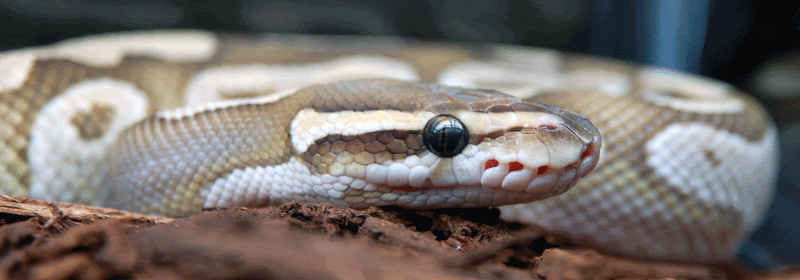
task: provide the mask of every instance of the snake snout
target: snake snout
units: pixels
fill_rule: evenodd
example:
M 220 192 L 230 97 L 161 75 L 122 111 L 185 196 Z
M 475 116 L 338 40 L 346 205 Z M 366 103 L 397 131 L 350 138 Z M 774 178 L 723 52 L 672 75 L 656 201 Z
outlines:
M 562 193 L 575 184 L 579 178 L 583 176 L 596 166 L 599 152 L 599 142 L 582 138 L 575 134 L 572 128 L 563 123 L 549 123 L 529 129 L 524 129 L 518 132 L 508 132 L 494 149 L 488 148 L 494 154 L 483 162 L 483 173 L 481 177 L 481 183 L 484 187 L 497 188 L 534 194 L 536 198 L 543 198 Z
M 518 103 L 513 105 L 515 118 L 498 122 L 505 122 L 501 126 L 509 127 L 502 136 L 490 140 L 486 139 L 478 146 L 487 152 L 488 157 L 482 159 L 483 170 L 480 181 L 483 186 L 527 193 L 538 199 L 546 198 L 566 191 L 598 164 L 601 141 L 598 129 L 583 116 L 542 104 Z

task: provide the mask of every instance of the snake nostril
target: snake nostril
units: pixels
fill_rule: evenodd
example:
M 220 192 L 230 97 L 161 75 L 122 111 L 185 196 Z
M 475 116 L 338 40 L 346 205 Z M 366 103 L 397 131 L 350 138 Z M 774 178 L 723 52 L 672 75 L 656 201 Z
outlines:
M 546 123 L 539 126 L 538 129 L 543 130 L 556 130 L 558 129 L 558 125 L 551 123 Z

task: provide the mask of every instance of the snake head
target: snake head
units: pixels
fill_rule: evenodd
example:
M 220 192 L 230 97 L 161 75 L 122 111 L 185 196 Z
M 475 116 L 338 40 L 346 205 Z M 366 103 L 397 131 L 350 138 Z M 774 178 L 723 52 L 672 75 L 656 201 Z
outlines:
M 388 204 L 412 207 L 493 206 L 534 201 L 563 193 L 597 165 L 601 142 L 600 133 L 585 117 L 548 105 L 524 102 L 514 97 L 495 91 L 469 89 L 410 83 L 389 83 L 366 89 L 362 85 L 346 87 L 351 91 L 356 88 L 356 94 L 393 97 L 399 100 L 381 102 L 381 108 L 368 104 L 354 110 L 340 110 L 326 114 L 323 109 L 305 110 L 296 117 L 292 127 L 296 135 L 306 135 L 292 140 L 315 172 L 347 178 L 333 183 L 340 184 L 343 180 L 348 186 L 339 186 L 355 196 L 376 191 L 374 203 L 364 202 L 361 197 L 354 197 L 349 206 L 359 206 Z M 336 102 L 321 100 L 325 104 Z
M 501 204 L 525 202 L 547 198 L 564 192 L 576 184 L 578 179 L 590 172 L 598 163 L 601 141 L 600 132 L 585 117 L 546 104 L 521 102 L 494 91 L 467 90 L 451 95 L 457 100 L 474 99 L 474 95 L 491 97 L 489 101 L 451 102 L 436 105 L 428 109 L 437 114 L 430 119 L 421 133 L 428 152 L 421 157 L 436 157 L 429 169 L 428 177 L 430 181 L 425 183 L 436 187 L 467 186 L 476 185 L 486 190 L 492 190 L 503 195 L 486 196 L 480 204 Z

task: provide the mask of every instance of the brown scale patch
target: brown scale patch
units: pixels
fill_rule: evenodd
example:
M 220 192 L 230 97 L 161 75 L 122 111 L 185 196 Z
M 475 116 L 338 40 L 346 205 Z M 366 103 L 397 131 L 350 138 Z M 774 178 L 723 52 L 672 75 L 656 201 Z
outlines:
M 201 112 L 179 119 L 166 119 L 158 117 L 152 117 L 129 129 L 121 137 L 122 141 L 118 146 L 121 160 L 117 164 L 121 173 L 141 171 L 148 159 L 170 165 L 174 161 L 173 157 L 185 158 L 184 150 L 191 154 L 204 153 L 206 158 L 196 159 L 185 166 L 162 166 L 165 172 L 180 170 L 179 176 L 169 176 L 155 180 L 130 182 L 135 186 L 139 184 L 147 184 L 138 188 L 149 191 L 151 196 L 157 193 L 176 194 L 164 196 L 159 205 L 151 205 L 142 194 L 117 194 L 132 197 L 127 205 L 115 205 L 122 208 L 143 211 L 140 207 L 154 207 L 145 210 L 172 216 L 182 216 L 200 209 L 205 199 L 196 194 L 209 186 L 215 179 L 224 177 L 237 169 L 254 168 L 258 166 L 272 166 L 287 162 L 294 155 L 288 133 L 290 120 L 308 98 L 304 96 L 294 96 L 279 104 L 247 104 L 215 109 Z M 329 149 L 345 149 L 337 145 L 323 147 Z M 253 142 L 245 142 L 249 137 Z M 328 158 L 318 158 L 322 162 Z M 129 188 L 129 192 L 137 188 Z
M 403 161 L 407 156 L 414 155 L 421 156 L 426 150 L 423 146 L 421 138 L 421 132 L 415 131 L 392 130 L 346 136 L 338 135 L 329 135 L 316 141 L 307 148 L 306 152 L 301 155 L 302 159 L 309 164 L 313 172 L 330 174 L 330 165 L 336 163 L 342 164 L 347 175 L 354 177 L 360 177 L 364 174 L 354 173 L 361 168 L 373 163 L 384 164 L 391 162 Z M 341 149 L 334 147 L 342 147 Z
M 711 165 L 715 167 L 719 166 L 721 163 L 720 161 L 712 150 L 705 150 L 704 155 L 706 159 L 710 162 L 711 162 Z
M 277 88 L 265 88 L 265 89 L 253 91 L 236 91 L 234 92 L 220 91 L 219 94 L 222 98 L 227 100 L 234 99 L 244 99 L 253 98 L 270 95 L 275 93 L 280 90 Z
M 677 99 L 690 100 L 695 100 L 700 99 L 699 97 L 686 92 L 674 90 L 660 90 L 659 93 L 666 96 Z
M 488 133 L 470 133 L 470 144 L 478 144 L 484 141 L 488 141 L 500 138 L 509 134 L 510 133 L 520 132 L 525 133 L 531 133 L 535 130 L 540 129 L 543 127 L 537 128 L 528 127 L 520 126 L 516 126 L 505 129 L 492 131 Z M 548 126 L 549 130 L 555 130 L 559 127 L 552 127 Z
M 171 63 L 166 63 L 160 60 L 146 57 L 126 57 L 118 68 L 119 73 L 117 77 L 131 82 L 146 93 L 151 103 L 150 108 L 151 112 L 176 108 L 180 107 L 186 104 L 183 96 L 186 86 L 191 78 L 201 70 L 202 64 L 198 63 L 185 63 L 181 64 Z
M 89 111 L 79 112 L 71 119 L 71 123 L 77 128 L 80 138 L 84 140 L 92 140 L 100 138 L 104 135 L 113 119 L 115 112 L 114 107 L 93 104 Z
M 620 60 L 604 57 L 575 54 L 565 55 L 563 61 L 563 72 L 570 72 L 590 70 L 601 72 L 613 72 L 625 75 L 633 75 L 640 65 L 628 62 L 624 62 Z

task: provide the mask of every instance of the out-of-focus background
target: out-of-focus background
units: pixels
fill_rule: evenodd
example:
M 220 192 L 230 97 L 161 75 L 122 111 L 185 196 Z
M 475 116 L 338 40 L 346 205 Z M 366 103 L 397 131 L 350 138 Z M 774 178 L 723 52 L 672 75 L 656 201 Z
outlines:
M 135 29 L 192 28 L 229 32 L 259 32 L 378 35 L 414 37 L 429 40 L 506 43 L 539 46 L 607 56 L 702 74 L 723 80 L 751 92 L 771 111 L 780 131 L 783 161 L 778 193 L 765 223 L 742 250 L 741 258 L 755 267 L 771 267 L 800 264 L 800 167 L 800 60 L 800 23 L 800 2 L 675 0 L 645 1 L 578 0 L 512 0 L 478 1 L 456 0 L 426 1 L 418 0 L 296 1 L 231 0 L 225 1 L 162 0 L 116 1 L 94 0 L 0 0 L 0 50 L 40 45 L 82 35 Z

